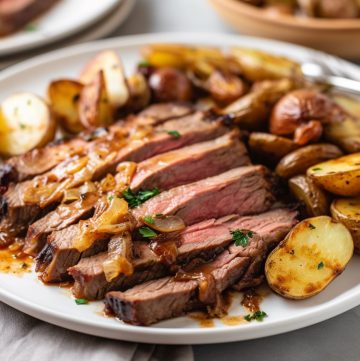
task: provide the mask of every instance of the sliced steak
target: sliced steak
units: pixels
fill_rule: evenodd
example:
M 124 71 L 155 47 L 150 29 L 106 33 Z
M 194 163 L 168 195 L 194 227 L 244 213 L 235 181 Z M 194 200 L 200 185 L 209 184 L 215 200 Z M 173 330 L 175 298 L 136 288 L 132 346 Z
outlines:
M 24 248 L 23 249 L 24 253 L 34 256 L 44 247 L 48 235 L 52 232 L 61 230 L 83 219 L 89 218 L 93 213 L 98 197 L 97 195 L 89 193 L 84 196 L 86 197 L 68 204 L 61 204 L 53 211 L 29 226 L 25 240 Z
M 217 218 L 233 213 L 241 215 L 255 214 L 263 212 L 269 209 L 273 200 L 270 190 L 271 186 L 267 178 L 267 171 L 265 167 L 261 166 L 247 166 L 236 168 L 216 176 L 208 178 L 189 184 L 177 187 L 159 194 L 133 210 L 133 214 L 139 223 L 144 216 L 157 214 L 172 215 L 176 215 L 182 218 L 187 226 L 210 218 Z
M 85 132 L 77 137 L 69 140 L 50 144 L 42 148 L 33 150 L 24 154 L 10 158 L 4 165 L 0 165 L 0 186 L 8 185 L 10 181 L 22 181 L 44 173 L 55 167 L 56 165 L 74 155 L 80 155 L 84 153 L 95 144 L 108 138 L 108 133 L 115 132 L 119 129 L 131 132 L 133 127 L 145 125 L 155 125 L 160 124 L 170 119 L 182 117 L 193 112 L 193 108 L 185 104 L 167 103 L 165 104 L 155 104 L 150 106 L 136 116 L 128 117 L 128 120 L 118 122 L 111 126 L 108 131 L 105 129 L 98 129 L 93 132 Z M 9 168 L 11 166 L 12 176 L 9 178 Z
M 20 29 L 25 26 L 25 25 L 39 16 L 56 4 L 59 0 L 0 0 L 0 36 L 8 35 Z
M 93 179 L 97 179 L 109 173 L 115 173 L 116 166 L 123 161 L 141 161 L 157 154 L 199 142 L 216 138 L 226 133 L 227 129 L 218 122 L 207 122 L 202 113 L 197 113 L 186 117 L 168 121 L 161 125 L 155 128 L 154 134 L 142 140 L 132 140 L 118 152 L 116 157 L 110 163 L 106 163 L 97 169 L 93 175 Z M 2 215 L 6 217 L 6 221 L 10 225 L 21 223 L 25 228 L 31 223 L 38 219 L 41 215 L 46 214 L 48 210 L 42 210 L 38 204 L 40 198 L 46 195 L 50 195 L 58 188 L 58 182 L 47 182 L 48 178 L 53 179 L 53 174 L 60 175 L 64 174 L 66 166 L 71 160 L 67 160 L 61 163 L 50 172 L 27 181 L 19 183 L 10 187 L 2 197 L 3 208 L 7 210 Z M 32 203 L 24 201 L 24 193 L 36 194 Z M 166 132 L 173 129 L 177 129 L 181 134 L 180 138 L 176 138 Z M 50 208 L 56 207 L 55 204 Z
M 138 164 L 136 173 L 132 181 L 130 188 L 134 190 L 143 189 L 151 189 L 155 187 L 161 190 L 165 190 L 219 174 L 233 168 L 245 165 L 249 165 L 250 161 L 245 147 L 239 140 L 239 131 L 233 131 L 225 135 L 214 140 L 200 143 L 182 148 L 153 157 Z
M 224 217 L 218 220 L 212 219 L 189 227 L 180 235 L 178 253 L 176 262 L 177 266 L 182 266 L 196 259 L 208 260 L 224 250 L 232 241 L 231 230 L 240 229 L 248 229 L 257 233 L 263 238 L 267 245 L 278 243 L 291 229 L 296 223 L 297 212 L 287 209 L 277 209 L 253 216 L 236 216 Z M 151 251 L 148 244 L 136 242 L 135 247 L 137 256 L 134 261 L 134 274 L 129 276 L 120 275 L 109 282 L 106 279 L 102 265 L 107 258 L 106 252 L 87 258 L 82 258 L 78 264 L 68 270 L 75 281 L 73 288 L 74 295 L 79 298 L 92 299 L 102 299 L 107 292 L 114 290 L 125 290 L 138 284 L 170 274 L 174 271 L 174 267 L 170 267 L 163 263 L 160 258 Z M 262 259 L 266 252 L 253 259 L 254 265 L 258 259 Z
M 165 319 L 179 316 L 188 311 L 209 307 L 216 309 L 217 303 L 222 292 L 240 279 L 245 272 L 253 257 L 263 253 L 266 248 L 264 243 L 258 235 L 254 234 L 246 247 L 232 245 L 211 262 L 187 268 L 177 273 L 175 277 L 168 277 L 136 286 L 124 292 L 111 292 L 106 295 L 105 304 L 120 319 L 128 323 L 140 325 L 149 325 Z

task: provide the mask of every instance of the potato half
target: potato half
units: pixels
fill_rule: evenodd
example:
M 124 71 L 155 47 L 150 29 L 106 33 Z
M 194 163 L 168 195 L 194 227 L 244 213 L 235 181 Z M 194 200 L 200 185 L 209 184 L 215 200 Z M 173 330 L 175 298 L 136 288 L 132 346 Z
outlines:
M 84 130 L 84 127 L 80 121 L 79 106 L 80 94 L 83 88 L 83 84 L 72 80 L 58 80 L 50 83 L 48 89 L 48 96 L 52 110 L 59 124 L 67 131 L 75 134 Z
M 12 156 L 21 154 L 35 148 L 44 146 L 54 138 L 56 127 L 56 123 L 53 117 L 50 109 L 46 102 L 41 98 L 31 93 L 19 93 L 9 97 L 2 102 L 0 112 L 0 154 L 4 156 Z
M 305 220 L 296 225 L 281 244 L 273 250 L 267 259 L 265 266 L 265 274 L 270 287 L 276 292 L 287 298 L 294 299 L 304 299 L 315 295 L 320 292 L 343 271 L 350 260 L 353 254 L 354 247 L 352 237 L 348 229 L 342 224 L 334 220 L 327 216 L 320 216 Z
M 360 198 L 355 198 L 351 199 L 346 198 L 334 200 L 331 206 L 331 213 L 334 219 L 344 224 L 350 231 L 352 235 L 354 243 L 355 252 L 359 254 L 360 252 Z
M 80 76 L 80 81 L 85 84 L 88 84 L 92 82 L 100 71 L 103 71 L 105 82 L 106 92 L 107 92 L 110 104 L 115 108 L 123 106 L 129 100 L 129 91 L 126 80 L 125 75 L 121 61 L 117 54 L 114 51 L 106 50 L 95 56 L 84 68 Z
M 360 195 L 360 153 L 355 153 L 349 155 L 317 164 L 308 169 L 307 174 L 310 177 L 328 191 L 335 194 L 343 196 L 356 196 Z

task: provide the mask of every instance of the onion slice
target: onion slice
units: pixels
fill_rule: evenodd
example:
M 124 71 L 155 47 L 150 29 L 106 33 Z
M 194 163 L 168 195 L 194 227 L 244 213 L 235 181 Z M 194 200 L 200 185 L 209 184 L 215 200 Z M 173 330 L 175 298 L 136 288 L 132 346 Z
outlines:
M 147 216 L 143 217 L 143 222 L 148 226 L 153 229 L 162 233 L 166 233 L 177 232 L 183 230 L 186 226 L 184 222 L 180 217 L 176 216 L 169 216 L 157 215 L 155 216 Z

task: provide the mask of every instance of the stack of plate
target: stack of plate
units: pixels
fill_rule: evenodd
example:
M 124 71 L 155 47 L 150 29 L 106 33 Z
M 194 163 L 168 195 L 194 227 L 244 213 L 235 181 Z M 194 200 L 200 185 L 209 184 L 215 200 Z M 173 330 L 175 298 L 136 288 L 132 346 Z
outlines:
M 2 68 L 35 55 L 69 45 L 99 39 L 109 34 L 118 28 L 123 21 L 128 17 L 134 5 L 136 0 L 87 0 L 86 2 L 75 0 L 61 0 L 57 5 L 47 12 L 40 18 L 26 26 L 24 30 L 6 37 L 0 38 L 0 68 Z

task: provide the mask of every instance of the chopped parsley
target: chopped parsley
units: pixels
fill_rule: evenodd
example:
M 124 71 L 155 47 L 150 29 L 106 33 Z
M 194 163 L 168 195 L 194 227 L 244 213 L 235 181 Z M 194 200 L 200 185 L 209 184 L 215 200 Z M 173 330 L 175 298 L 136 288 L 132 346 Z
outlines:
M 76 300 L 75 298 L 75 303 L 78 305 L 83 305 L 88 304 L 88 300 L 86 299 L 81 298 L 77 298 Z
M 150 65 L 150 63 L 148 61 L 144 60 L 142 62 L 141 60 L 138 64 L 138 67 L 149 67 Z
M 108 198 L 109 201 L 111 202 L 114 198 L 114 196 L 113 195 L 109 195 Z
M 244 247 L 248 245 L 249 239 L 253 237 L 253 232 L 251 231 L 242 231 L 238 229 L 237 230 L 231 231 L 230 232 L 232 236 L 233 241 L 234 241 L 236 246 L 240 246 Z
M 323 261 L 322 261 L 317 265 L 317 269 L 319 270 L 322 269 L 325 265 Z
M 151 216 L 145 216 L 144 218 L 144 222 L 148 224 L 154 224 L 155 222 L 154 218 Z
M 167 131 L 167 133 L 168 134 L 177 139 L 181 137 L 181 134 L 176 130 L 171 130 Z
M 249 314 L 245 316 L 244 317 L 245 320 L 249 322 L 253 321 L 254 320 L 259 321 L 257 322 L 262 322 L 264 318 L 268 316 L 266 313 L 267 312 L 261 311 L 260 310 L 253 313 L 254 314 Z
M 30 32 L 36 31 L 37 28 L 34 24 L 30 23 L 25 26 L 25 31 Z
M 316 229 L 316 227 L 312 224 L 310 222 L 309 227 L 311 230 Z
M 144 226 L 139 228 L 139 232 L 143 237 L 148 238 L 153 238 L 157 236 L 157 233 L 155 231 L 148 227 Z
M 160 213 L 157 213 L 155 216 L 155 217 L 160 218 L 164 217 L 164 214 Z
M 131 208 L 135 208 L 149 199 L 159 194 L 160 193 L 159 189 L 155 188 L 151 190 L 140 190 L 136 192 L 134 192 L 129 188 L 122 192 L 124 198 L 128 203 L 130 207 Z
M 315 168 L 312 168 L 313 171 L 319 171 L 323 169 L 321 168 L 317 168 L 319 167 Z

